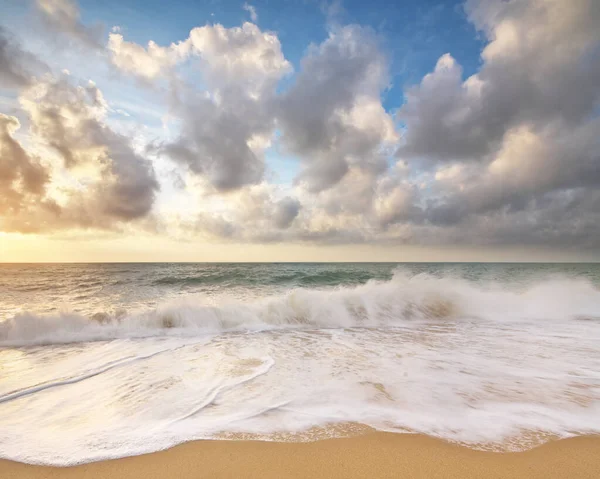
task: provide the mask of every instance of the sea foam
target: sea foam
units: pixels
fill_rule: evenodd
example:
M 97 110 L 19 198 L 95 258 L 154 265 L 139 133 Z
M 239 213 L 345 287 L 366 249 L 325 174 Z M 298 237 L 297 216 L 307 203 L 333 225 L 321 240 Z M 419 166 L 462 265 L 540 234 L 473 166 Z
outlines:
M 123 310 L 97 312 L 89 317 L 66 311 L 51 316 L 22 312 L 0 323 L 0 346 L 17 346 L 31 344 L 54 344 L 126 338 L 135 338 L 159 336 L 187 336 L 276 329 L 347 328 L 384 328 L 404 326 L 421 321 L 442 321 L 448 318 L 477 318 L 481 320 L 598 320 L 600 316 L 600 291 L 591 283 L 585 279 L 562 278 L 547 279 L 519 286 L 490 282 L 479 284 L 458 278 L 423 275 L 410 276 L 397 272 L 390 281 L 371 281 L 364 285 L 331 289 L 294 289 L 285 293 L 242 303 L 225 296 L 219 304 L 204 304 L 199 300 L 181 300 L 168 303 L 148 311 L 141 311 L 129 314 Z
M 360 286 L 295 290 L 240 303 L 231 298 L 171 302 L 148 311 L 112 312 L 86 316 L 69 313 L 54 315 L 19 314 L 0 324 L 0 425 L 0 457 L 32 463 L 66 465 L 155 451 L 194 439 L 252 438 L 266 440 L 312 440 L 343 435 L 347 423 L 384 431 L 422 433 L 475 447 L 499 450 L 522 450 L 553 438 L 600 433 L 600 292 L 588 280 L 558 277 L 522 283 L 474 282 L 458 278 L 423 274 L 410 277 L 400 271 L 389 281 L 372 281 Z

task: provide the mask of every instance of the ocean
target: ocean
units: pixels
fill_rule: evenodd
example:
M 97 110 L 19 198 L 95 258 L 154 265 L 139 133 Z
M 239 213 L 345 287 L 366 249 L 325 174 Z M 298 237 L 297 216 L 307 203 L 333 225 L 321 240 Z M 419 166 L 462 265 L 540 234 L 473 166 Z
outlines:
M 555 438 L 600 433 L 600 264 L 383 264 L 379 263 L 291 264 L 4 264 L 0 265 L 0 457 L 29 463 L 67 465 L 151 452 L 196 439 L 248 439 L 306 441 L 361 433 L 370 430 L 426 434 L 480 449 L 521 451 Z

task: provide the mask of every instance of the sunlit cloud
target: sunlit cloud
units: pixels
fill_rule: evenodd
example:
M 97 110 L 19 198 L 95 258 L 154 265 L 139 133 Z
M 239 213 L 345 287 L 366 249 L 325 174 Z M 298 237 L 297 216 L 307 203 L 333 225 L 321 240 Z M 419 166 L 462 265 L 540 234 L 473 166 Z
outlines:
M 208 23 L 191 28 L 188 35 L 160 45 L 157 39 L 138 44 L 121 25 L 106 31 L 101 22 L 86 23 L 75 0 L 36 0 L 35 6 L 47 29 L 38 35 L 62 35 L 88 50 L 110 76 L 97 79 L 109 88 L 73 74 L 73 66 L 24 48 L 17 32 L 0 27 L 0 85 L 13 96 L 1 100 L 15 106 L 0 117 L 0 230 L 33 233 L 80 231 L 138 231 L 176 239 L 246 243 L 432 245 L 531 245 L 600 249 L 600 56 L 600 10 L 595 0 L 466 0 L 465 17 L 483 39 L 478 66 L 468 78 L 451 47 L 415 85 L 403 85 L 403 103 L 392 109 L 385 100 L 394 83 L 387 39 L 370 26 L 324 21 L 325 39 L 308 42 L 298 63 L 286 57 L 285 35 L 259 26 L 255 6 L 242 4 L 251 21 L 236 26 Z M 296 167 L 289 185 L 270 182 L 277 174 L 266 159 L 270 147 Z M 130 98 L 113 103 L 110 94 L 124 84 L 146 93 L 151 103 Z

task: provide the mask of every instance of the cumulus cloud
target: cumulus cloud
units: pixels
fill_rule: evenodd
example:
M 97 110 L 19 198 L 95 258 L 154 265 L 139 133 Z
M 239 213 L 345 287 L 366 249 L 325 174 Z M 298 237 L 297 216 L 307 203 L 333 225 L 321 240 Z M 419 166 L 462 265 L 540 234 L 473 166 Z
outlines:
M 284 58 L 277 35 L 262 31 L 254 24 L 246 23 L 241 27 L 228 28 L 218 25 L 194 28 L 184 43 L 200 64 L 202 75 L 199 80 L 206 88 L 202 91 L 183 86 L 174 92 L 173 112 L 182 122 L 181 134 L 175 141 L 161 145 L 160 150 L 196 174 L 207 178 L 216 190 L 226 191 L 261 182 L 264 170 L 264 148 L 268 145 L 274 126 L 272 104 L 278 81 L 291 71 L 291 64 Z
M 466 10 L 474 23 L 490 40 L 482 53 L 483 64 L 480 71 L 463 82 L 461 68 L 449 53 L 441 57 L 432 73 L 427 75 L 419 86 L 408 90 L 406 103 L 399 113 L 399 118 L 406 123 L 406 142 L 398 154 L 408 157 L 424 157 L 444 161 L 459 159 L 481 160 L 498 147 L 506 132 L 516 125 L 526 123 L 542 127 L 548 123 L 561 120 L 567 128 L 586 120 L 599 104 L 600 62 L 598 58 L 600 7 L 595 0 L 531 0 L 525 1 L 471 0 L 466 3 Z
M 392 119 L 382 106 L 380 97 L 388 82 L 387 60 L 381 52 L 377 39 L 370 31 L 355 25 L 336 29 L 321 45 L 312 47 L 302 62 L 302 68 L 290 90 L 279 100 L 278 115 L 283 134 L 283 141 L 289 152 L 300 157 L 304 165 L 304 169 L 299 179 L 309 190 L 317 192 L 327 189 L 339 182 L 353 166 L 376 172 L 386 169 L 386 162 L 382 150 L 398 141 Z
M 187 165 L 194 173 L 207 176 L 218 190 L 227 190 L 258 182 L 262 179 L 264 164 L 261 145 L 268 145 L 275 123 L 281 128 L 285 149 L 303 160 L 305 167 L 299 181 L 312 191 L 325 190 L 341 180 L 351 167 L 359 167 L 378 174 L 386 169 L 386 156 L 398 140 L 393 121 L 381 103 L 381 94 L 388 84 L 387 58 L 382 54 L 377 37 L 368 30 L 354 25 L 336 29 L 323 44 L 312 47 L 302 62 L 302 69 L 290 90 L 283 95 L 276 95 L 278 82 L 293 70 L 283 55 L 279 40 L 274 33 L 261 31 L 255 24 L 245 23 L 241 27 L 227 28 L 217 24 L 194 28 L 186 40 L 168 47 L 160 47 L 151 43 L 146 50 L 139 45 L 124 43 L 120 34 L 111 34 L 113 63 L 123 70 L 148 78 L 163 74 L 183 59 L 190 58 L 197 62 L 201 73 L 199 81 L 206 89 L 200 91 L 180 85 L 173 93 L 175 115 L 182 120 L 182 136 L 176 141 L 162 146 L 162 150 L 179 163 Z M 133 59 L 118 55 L 125 44 Z
M 146 217 L 151 210 L 158 187 L 152 165 L 134 151 L 128 139 L 110 129 L 105 122 L 107 105 L 99 89 L 92 83 L 75 87 L 65 78 L 54 80 L 48 77 L 23 91 L 19 99 L 30 124 L 30 133 L 35 142 L 55 152 L 61 162 L 47 161 L 43 164 L 36 155 L 29 152 L 14 137 L 14 133 L 20 126 L 17 118 L 0 115 L 0 210 L 2 214 L 2 229 L 6 231 L 44 231 L 68 228 L 114 228 L 121 224 Z
M 433 164 L 435 170 L 422 220 L 430 224 L 445 227 L 447 233 L 456 225 L 468 226 L 491 242 L 498 241 L 518 243 L 531 238 L 571 241 L 574 222 L 581 225 L 594 216 L 590 192 L 600 186 L 600 125 L 597 114 L 600 98 L 600 32 L 597 27 L 600 17 L 600 4 L 592 0 L 536 0 L 522 1 L 468 0 L 466 10 L 470 19 L 490 40 L 482 52 L 483 63 L 479 72 L 463 81 L 461 66 L 447 53 L 439 59 L 433 72 L 425 76 L 419 85 L 408 90 L 405 104 L 397 114 L 406 125 L 405 142 L 397 154 L 408 161 Z M 569 211 L 569 218 L 562 218 L 556 213 Z M 553 221 L 553 230 L 548 232 L 549 218 Z M 587 200 L 574 202 L 575 197 Z
M 192 82 L 173 82 L 170 98 L 172 116 L 178 119 L 181 125 L 180 135 L 175 140 L 154 145 L 153 149 L 160 154 L 166 155 L 195 174 L 206 178 L 217 191 L 227 191 L 260 182 L 264 171 L 264 150 L 268 145 L 275 123 L 272 104 L 279 79 L 292 71 L 290 64 L 284 57 L 276 34 L 262 31 L 253 23 L 245 23 L 240 27 L 226 28 L 219 24 L 193 28 L 186 40 L 167 47 L 161 47 L 151 42 L 146 49 L 134 43 L 125 42 L 119 33 L 111 33 L 109 43 L 113 64 L 122 70 L 147 80 L 167 75 L 181 62 L 188 59 L 196 64 L 201 75 Z
M 102 27 L 98 25 L 92 26 L 86 26 L 81 21 L 79 7 L 76 0 L 36 0 L 36 6 L 47 26 L 54 30 L 71 36 L 90 48 L 102 48 L 101 40 L 102 32 Z
M 593 0 L 466 0 L 466 16 L 487 40 L 477 73 L 467 78 L 451 52 L 440 57 L 428 75 L 405 91 L 405 102 L 394 117 L 381 103 L 390 82 L 389 61 L 375 32 L 357 25 L 333 26 L 324 42 L 309 47 L 290 83 L 281 81 L 294 73 L 277 35 L 248 22 L 230 29 L 218 24 L 194 28 L 184 40 L 164 46 L 151 42 L 143 46 L 126 40 L 118 28 L 110 34 L 106 48 L 113 67 L 148 84 L 167 87 L 155 90 L 169 106 L 169 132 L 146 148 L 188 182 L 175 188 L 186 199 L 186 213 L 170 217 L 162 209 L 165 231 L 177 230 L 237 241 L 376 242 L 434 244 L 530 244 L 600 248 L 600 46 L 600 3 Z M 5 114 L 0 122 L 0 207 L 7 213 L 1 227 L 30 231 L 35 228 L 101 227 L 138 221 L 151 215 L 159 187 L 152 165 L 127 138 L 109 126 L 107 102 L 95 84 L 73 84 L 69 79 L 36 78 L 35 62 L 7 34 L 0 31 L 0 83 L 21 89 L 20 99 L 33 143 L 41 143 L 59 159 L 58 163 L 17 141 L 18 120 Z M 53 26 L 87 42 L 94 32 L 82 24 L 75 1 L 38 0 L 38 6 Z M 265 152 L 271 146 L 300 161 L 300 171 L 292 185 L 270 185 Z M 255 22 L 253 6 L 243 4 Z M 395 122 L 402 123 L 402 139 Z
M 124 40 L 123 35 L 117 32 L 109 33 L 109 39 L 107 47 L 110 52 L 112 63 L 119 69 L 124 72 L 135 75 L 139 78 L 146 80 L 151 80 L 161 75 L 167 74 L 185 55 L 185 48 L 181 48 L 177 45 L 172 45 L 169 47 L 161 47 L 151 40 L 145 48 L 133 42 L 128 42 Z
M 130 74 L 148 79 L 156 78 L 166 74 L 179 63 L 191 58 L 198 62 L 198 68 L 202 76 L 200 79 L 210 92 L 218 92 L 222 95 L 230 89 L 243 88 L 253 97 L 257 97 L 266 91 L 270 91 L 284 75 L 292 71 L 291 65 L 283 55 L 278 37 L 275 33 L 262 31 L 254 24 L 247 22 L 240 27 L 225 28 L 222 24 L 207 25 L 193 28 L 187 39 L 163 48 L 151 40 L 146 48 L 133 42 L 127 42 L 119 32 L 114 32 L 109 35 L 109 42 L 107 46 L 110 51 L 113 64 L 118 68 Z
M 27 153 L 20 143 L 14 139 L 13 135 L 21 126 L 17 118 L 0 113 L 0 216 L 10 216 L 17 215 L 32 202 L 41 201 L 45 194 L 46 186 L 50 178 L 48 169 L 41 164 L 39 159 Z
M 194 234 L 199 233 L 225 240 L 269 242 L 294 239 L 296 222 L 302 209 L 302 205 L 297 197 L 291 196 L 276 186 L 263 182 L 259 184 L 246 186 L 228 194 L 226 201 L 218 200 L 210 193 L 210 188 L 206 189 L 206 185 L 199 185 L 200 197 L 211 207 L 206 211 L 201 211 L 193 222 L 178 221 L 178 226 L 183 226 L 185 230 Z
M 107 105 L 101 92 L 93 83 L 75 87 L 64 77 L 57 81 L 39 83 L 30 89 L 21 99 L 21 103 L 30 116 L 32 132 L 58 153 L 63 160 L 65 168 L 87 167 L 93 170 L 98 180 L 89 187 L 87 193 L 92 198 L 99 216 L 107 216 L 119 220 L 131 220 L 145 216 L 151 209 L 158 186 L 151 164 L 133 151 L 128 139 L 110 129 L 104 121 L 107 110 Z
M 291 65 L 284 57 L 278 37 L 275 33 L 260 30 L 256 25 L 246 22 L 240 27 L 226 28 L 219 24 L 193 28 L 190 34 L 188 41 L 192 51 L 201 58 L 203 77 L 212 91 L 217 91 L 222 94 L 230 90 L 241 89 L 250 97 L 260 96 L 271 91 L 280 79 L 286 74 L 292 71 Z
M 270 237 L 292 240 L 361 242 L 385 241 L 430 244 L 521 244 L 599 246 L 598 190 L 600 185 L 600 121 L 597 116 L 600 97 L 598 7 L 593 1 L 472 1 L 465 5 L 471 21 L 490 39 L 482 54 L 483 63 L 479 72 L 463 81 L 462 69 L 450 54 L 443 55 L 419 85 L 408 90 L 398 118 L 405 123 L 405 138 L 397 154 L 401 161 L 392 172 L 381 161 L 398 140 L 392 124 L 379 99 L 387 84 L 386 61 L 373 35 L 358 27 L 346 27 L 333 33 L 322 45 L 313 46 L 303 61 L 301 70 L 291 88 L 277 99 L 277 117 L 287 149 L 302 159 L 304 167 L 299 179 L 297 196 L 302 208 L 287 231 Z M 229 234 L 240 237 L 241 232 L 228 229 Z M 264 241 L 264 234 L 253 239 Z
M 269 122 L 269 118 L 263 116 L 261 111 L 253 111 L 252 105 L 243 105 L 247 108 L 245 113 L 239 110 L 219 107 L 211 99 L 190 95 L 179 108 L 179 115 L 182 120 L 181 134 L 176 141 L 161 145 L 158 151 L 166 155 L 195 174 L 206 177 L 217 191 L 229 191 L 245 185 L 259 182 L 264 172 L 264 163 L 261 151 L 254 150 L 248 145 L 254 134 L 267 133 L 272 126 Z

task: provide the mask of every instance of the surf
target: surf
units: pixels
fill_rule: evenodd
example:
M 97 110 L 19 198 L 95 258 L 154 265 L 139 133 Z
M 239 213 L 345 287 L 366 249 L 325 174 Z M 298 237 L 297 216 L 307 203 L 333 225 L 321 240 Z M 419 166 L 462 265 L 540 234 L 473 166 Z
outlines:
M 411 275 L 398 270 L 389 281 L 371 280 L 357 286 L 339 286 L 327 288 L 294 288 L 279 294 L 269 294 L 251 301 L 241 302 L 226 294 L 220 295 L 217 305 L 197 298 L 168 301 L 154 308 L 129 312 L 121 307 L 83 315 L 66 309 L 56 314 L 19 313 L 0 322 L 0 347 L 71 343 L 131 338 L 212 335 L 235 332 L 254 332 L 283 329 L 325 329 L 418 327 L 423 323 L 456 320 L 497 321 L 548 321 L 597 320 L 600 316 L 600 290 L 586 278 L 553 277 L 517 284 L 494 281 L 470 281 L 459 277 L 424 274 Z

